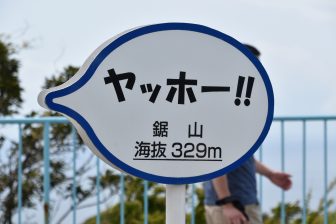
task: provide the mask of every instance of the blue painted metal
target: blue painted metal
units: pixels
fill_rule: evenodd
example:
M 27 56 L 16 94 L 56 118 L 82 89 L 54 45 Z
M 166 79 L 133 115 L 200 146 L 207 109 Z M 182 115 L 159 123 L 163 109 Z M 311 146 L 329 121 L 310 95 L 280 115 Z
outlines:
M 262 175 L 259 175 L 259 203 L 261 211 L 263 212 L 263 179 Z M 261 145 L 259 149 L 259 160 L 262 164 L 263 160 L 263 145 Z
M 23 124 L 40 123 L 44 123 L 42 124 L 49 123 L 69 123 L 69 121 L 64 117 L 26 117 L 18 118 L 4 117 L 0 117 L 0 124 Z
M 327 135 L 327 122 L 325 119 L 323 123 L 324 131 L 324 169 L 324 224 L 328 224 L 328 148 L 327 144 L 328 140 Z
M 43 123 L 47 122 L 52 123 L 69 123 L 69 121 L 64 117 L 23 117 L 19 118 L 7 117 L 0 117 L 0 124 L 22 124 L 39 123 Z M 336 120 L 336 116 L 276 116 L 278 117 L 274 117 L 273 121 L 321 121 L 326 120 L 330 121 L 332 120 Z
M 144 180 L 144 224 L 148 224 L 148 181 Z
M 191 187 L 192 191 L 191 194 L 192 192 L 191 199 L 191 224 L 195 224 L 195 184 L 192 184 Z
M 332 120 L 336 120 L 336 116 L 276 116 L 278 117 L 274 117 L 273 121 L 306 121 L 315 121 Z
M 18 152 L 18 224 L 21 224 L 22 222 L 22 215 L 21 217 L 22 209 L 22 152 L 23 148 L 22 135 L 22 126 L 20 123 L 18 126 L 19 131 L 18 132 L 19 134 L 18 139 L 19 137 Z
M 285 129 L 284 122 L 285 121 L 281 120 L 281 171 L 284 172 L 285 170 L 285 134 L 284 136 Z M 281 190 L 281 224 L 285 224 L 286 215 L 285 204 L 285 194 L 284 190 Z
M 21 162 L 23 146 L 22 141 L 22 129 L 21 125 L 26 124 L 39 123 L 44 125 L 43 135 L 44 149 L 43 147 L 44 163 L 44 168 L 43 185 L 44 193 L 43 197 L 44 201 L 44 223 L 49 223 L 49 200 L 50 183 L 49 144 L 49 131 L 51 123 L 69 123 L 68 119 L 61 117 L 26 118 L 12 118 L 0 117 L 0 124 L 18 124 L 19 126 L 18 165 L 18 223 L 22 223 L 22 219 L 21 215 L 22 209 L 22 164 Z M 306 222 L 307 211 L 306 204 L 306 156 L 307 145 L 306 128 L 306 122 L 311 121 L 323 121 L 323 129 L 324 165 L 324 223 L 328 223 L 328 152 L 328 121 L 336 121 L 336 116 L 308 116 L 302 117 L 298 116 L 296 117 L 290 116 L 292 117 L 277 117 L 273 120 L 281 123 L 281 169 L 285 171 L 285 132 L 284 128 L 285 122 L 298 121 L 303 123 L 302 151 L 303 158 L 302 167 L 302 195 L 303 199 L 302 204 L 303 209 L 302 214 L 302 223 Z M 97 158 L 97 177 L 96 181 L 97 193 L 97 214 L 96 223 L 100 223 L 100 175 L 99 158 Z M 144 210 L 145 215 L 144 224 L 148 223 L 148 200 L 147 196 L 148 192 L 146 185 L 148 181 L 145 181 L 144 200 Z M 281 222 L 283 224 L 286 216 L 284 203 L 285 201 L 285 195 L 282 191 Z M 260 179 L 259 191 L 260 193 L 260 200 L 262 204 L 262 179 Z M 74 149 L 73 173 L 75 171 L 76 165 L 75 161 L 77 156 Z M 121 223 L 124 223 L 124 212 L 122 207 L 121 210 Z M 262 162 L 262 146 L 259 152 L 259 158 Z M 76 223 L 76 215 L 74 210 L 73 223 Z M 76 184 L 75 179 L 73 179 L 74 183 L 73 186 L 75 190 Z M 123 204 L 124 200 L 121 194 L 121 204 Z M 73 204 L 74 208 L 77 206 L 74 199 Z M 119 193 L 124 194 L 123 190 Z M 73 190 L 73 199 L 75 194 Z M 194 207 L 193 202 L 191 207 Z
M 302 192 L 303 196 L 302 194 L 302 224 L 304 224 L 306 223 L 307 215 L 307 208 L 306 189 L 306 121 L 303 121 L 303 131 L 302 129 L 303 135 L 303 143 L 302 141 L 303 147 L 303 151 L 302 162 L 303 160 L 302 167 L 302 183 L 303 187 Z
M 97 206 L 96 223 L 96 224 L 100 224 L 101 223 L 100 214 L 100 160 L 98 156 L 96 159 L 96 188 L 97 192 L 96 194 Z
M 120 196 L 119 194 L 120 200 L 120 224 L 124 224 L 125 223 L 124 216 L 125 205 L 124 190 L 125 186 L 124 179 L 124 174 L 122 173 L 120 173 Z
M 72 188 L 72 193 L 73 213 L 72 211 L 73 217 L 73 223 L 77 223 L 76 218 L 77 205 L 76 194 L 76 190 L 77 186 L 76 181 L 76 167 L 77 155 L 76 151 L 77 145 L 77 140 L 76 131 L 73 125 L 71 128 L 72 143 L 73 157 L 73 162 L 72 166 L 73 170 L 73 176 L 72 183 L 73 181 Z
M 47 120 L 46 122 L 44 122 L 43 138 L 44 144 L 43 152 L 44 166 L 44 182 L 43 186 L 44 194 L 44 222 L 45 224 L 49 224 L 50 208 L 49 201 L 50 201 L 49 197 L 50 187 L 50 168 L 49 149 L 49 132 L 50 124 Z

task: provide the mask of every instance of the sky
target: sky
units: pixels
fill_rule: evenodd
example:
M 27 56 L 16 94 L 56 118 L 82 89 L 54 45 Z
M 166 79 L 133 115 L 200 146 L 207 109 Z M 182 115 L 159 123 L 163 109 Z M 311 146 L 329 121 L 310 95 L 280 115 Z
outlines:
M 333 0 L 311 1 L 283 1 L 279 2 L 257 1 L 147 1 L 124 1 L 116 3 L 109 1 L 14 1 L 2 0 L 0 4 L 0 32 L 11 36 L 10 41 L 19 44 L 26 40 L 32 45 L 30 49 L 22 50 L 17 56 L 21 61 L 20 79 L 25 90 L 23 111 L 27 113 L 40 108 L 36 101 L 37 96 L 45 78 L 58 73 L 67 65 L 81 66 L 87 57 L 104 41 L 117 34 L 133 27 L 150 24 L 166 22 L 187 22 L 205 25 L 218 30 L 231 36 L 241 42 L 255 45 L 262 53 L 261 60 L 271 79 L 275 95 L 275 115 L 331 115 L 336 113 L 336 102 L 334 98 L 336 91 L 334 87 L 336 68 L 333 55 L 336 49 L 335 41 L 336 37 L 336 4 Z
M 219 0 L 200 1 L 183 0 L 157 1 L 152 0 L 132 1 L 128 0 L 120 1 L 99 0 L 95 1 L 77 0 L 70 1 L 62 0 L 57 1 L 35 0 L 26 1 L 10 0 L 0 0 L 0 34 L 10 35 L 9 40 L 15 44 L 19 44 L 25 41 L 29 42 L 30 48 L 21 50 L 15 57 L 19 58 L 21 65 L 19 75 L 24 91 L 23 96 L 24 100 L 21 115 L 27 114 L 32 110 L 43 111 L 37 103 L 37 96 L 40 91 L 46 77 L 59 73 L 67 65 L 81 66 L 89 55 L 101 44 L 108 39 L 128 29 L 144 25 L 167 22 L 184 22 L 200 24 L 216 29 L 234 38 L 243 43 L 249 43 L 256 46 L 262 53 L 261 60 L 271 80 L 275 97 L 275 116 L 285 116 L 336 115 L 336 90 L 335 86 L 336 78 L 336 65 L 335 61 L 336 43 L 336 2 L 332 0 L 316 0 L 278 1 L 258 0 L 254 1 L 246 0 L 227 1 Z M 270 156 L 270 161 L 275 160 Z

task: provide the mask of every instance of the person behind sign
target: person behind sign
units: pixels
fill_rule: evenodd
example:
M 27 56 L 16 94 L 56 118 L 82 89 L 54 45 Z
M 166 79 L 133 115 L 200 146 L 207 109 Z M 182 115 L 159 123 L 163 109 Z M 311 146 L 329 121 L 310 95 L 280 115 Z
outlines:
M 261 211 L 258 204 L 256 184 L 256 172 L 266 177 L 274 184 L 284 190 L 289 190 L 292 184 L 291 177 L 289 174 L 282 172 L 274 171 L 252 157 L 245 162 L 239 167 L 225 175 L 221 176 L 210 181 L 204 182 L 205 201 L 204 202 L 205 206 L 206 220 L 207 224 L 239 224 L 243 223 L 258 224 L 262 223 Z M 256 57 L 260 57 L 260 52 L 254 47 L 250 45 L 245 45 Z

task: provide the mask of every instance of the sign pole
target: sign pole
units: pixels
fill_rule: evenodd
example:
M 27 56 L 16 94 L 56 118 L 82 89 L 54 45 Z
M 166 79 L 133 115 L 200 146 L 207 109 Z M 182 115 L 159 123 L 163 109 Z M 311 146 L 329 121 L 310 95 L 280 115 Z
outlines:
M 186 185 L 171 185 L 167 184 L 166 187 L 166 224 L 184 224 L 186 223 L 185 212 L 185 201 L 186 189 Z

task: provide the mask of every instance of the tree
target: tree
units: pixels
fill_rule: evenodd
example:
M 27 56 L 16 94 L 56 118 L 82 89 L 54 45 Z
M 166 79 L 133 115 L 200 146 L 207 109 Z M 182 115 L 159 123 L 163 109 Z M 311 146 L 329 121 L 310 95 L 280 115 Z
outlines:
M 22 100 L 21 96 L 22 88 L 18 79 L 19 61 L 12 57 L 15 52 L 13 45 L 4 41 L 5 40 L 0 39 L 0 115 L 11 115 L 18 112 L 17 109 L 21 106 Z M 15 189 L 16 185 L 13 184 L 13 178 L 16 178 L 12 174 L 12 168 L 15 167 L 15 161 L 13 164 L 12 161 L 14 156 L 13 153 L 9 153 L 18 145 L 13 143 L 9 150 L 8 157 L 8 164 L 4 164 L 2 160 L 0 160 L 0 192 L 4 192 L 6 189 L 7 195 L 1 204 L 0 210 L 3 214 L 0 219 L 3 223 L 11 223 L 5 220 L 10 220 L 13 212 L 13 208 L 15 205 L 15 200 L 7 200 L 10 198 L 15 198 L 16 193 Z M 0 136 L 0 149 L 5 139 L 3 136 Z M 29 204 L 29 201 L 25 200 L 25 204 Z
M 0 115 L 11 115 L 18 112 L 18 107 L 19 109 L 23 101 L 21 97 L 22 88 L 19 81 L 18 77 L 19 65 L 19 61 L 11 56 L 13 56 L 15 52 L 15 49 L 11 43 L 7 43 L 0 39 Z
M 306 218 L 306 223 L 309 224 L 323 223 L 324 215 L 324 198 L 321 198 L 318 207 L 314 210 L 310 208 L 310 203 L 312 196 L 312 192 L 309 192 L 307 196 L 306 205 L 307 212 L 306 213 L 307 217 Z M 302 212 L 303 208 L 300 205 L 300 201 L 296 200 L 298 201 L 285 203 L 285 207 L 286 215 L 285 223 L 292 224 L 298 224 L 302 223 Z M 277 206 L 272 209 L 270 214 L 264 214 L 263 219 L 265 224 L 277 224 L 281 223 L 281 206 L 280 202 Z M 330 212 L 329 210 L 328 217 L 329 223 L 336 223 L 336 212 L 334 211 Z M 333 191 L 336 186 L 336 178 L 330 182 L 327 191 L 327 196 Z M 328 199 L 327 203 L 329 208 L 334 204 L 334 199 Z
M 59 180 L 56 184 L 52 186 L 59 199 L 53 203 L 51 209 L 53 209 L 53 214 L 57 215 L 57 208 L 63 203 L 62 207 L 67 206 L 67 208 L 63 214 L 59 215 L 59 219 L 53 219 L 53 223 L 63 223 L 65 218 L 73 211 L 74 207 L 68 203 L 64 203 L 65 200 L 71 198 L 73 184 L 72 180 L 73 178 L 72 173 L 68 171 L 71 170 L 72 159 L 67 161 L 63 158 L 72 158 L 72 144 L 70 136 L 71 130 L 72 128 L 70 124 L 53 124 L 51 130 L 51 137 L 50 146 L 53 154 L 51 161 L 58 162 L 57 168 L 62 169 L 63 178 L 54 179 Z M 86 153 L 87 151 L 81 139 L 77 136 L 78 143 L 76 148 L 77 154 L 81 153 L 81 163 L 79 162 L 76 172 L 77 183 L 80 180 L 87 179 L 86 183 L 77 184 L 75 197 L 76 199 L 77 209 L 88 208 L 86 207 L 96 206 L 96 204 L 85 203 L 90 198 L 96 195 L 96 176 L 92 176 L 92 174 L 88 174 L 88 170 L 92 170 L 96 163 L 92 163 L 95 156 L 91 153 Z M 105 202 L 114 194 L 117 194 L 119 190 L 119 175 L 107 169 L 105 172 L 101 174 L 101 189 L 106 193 L 105 197 L 101 200 L 101 204 Z M 63 71 L 58 74 L 50 76 L 52 78 L 46 78 L 43 88 L 49 88 L 61 85 L 78 72 L 78 67 L 72 66 L 71 65 L 64 68 Z M 54 112 L 44 112 L 42 116 L 59 116 L 59 114 Z
M 66 67 L 65 66 L 64 71 L 63 70 L 60 74 L 54 75 L 52 75 L 51 78 L 46 78 L 43 87 L 44 89 L 48 89 L 52 87 L 58 86 L 64 83 L 70 79 L 73 75 L 75 75 L 79 68 L 75 66 L 70 65 Z
M 73 208 L 68 199 L 72 197 L 72 181 L 73 177 L 71 163 L 72 165 L 72 142 L 71 133 L 72 127 L 68 124 L 52 124 L 50 130 L 50 169 L 51 193 L 52 197 L 49 209 L 49 214 L 54 214 L 50 217 L 51 223 L 63 223 L 64 219 L 70 214 Z M 43 188 L 42 184 L 43 175 L 42 171 L 43 163 L 43 126 L 39 124 L 28 124 L 23 126 L 23 134 L 22 138 L 23 146 L 22 167 L 23 176 L 22 193 L 22 206 L 25 208 L 30 208 L 34 209 L 38 203 L 42 202 Z M 0 204 L 0 223 L 11 224 L 18 205 L 17 191 L 18 185 L 18 178 L 17 174 L 18 166 L 18 143 L 7 139 L 2 138 L 8 143 L 0 147 L 0 151 L 5 158 L 0 158 L 0 197 L 2 202 Z M 22 88 L 20 87 L 17 75 L 19 62 L 13 59 L 8 56 L 9 49 L 2 51 L 8 54 L 1 58 L 1 71 L 13 71 L 9 76 L 0 74 L 1 80 L 0 79 L 1 93 L 5 98 L 1 98 L 1 104 L 6 106 L 6 108 L 0 106 L 2 115 L 9 115 L 17 112 L 22 101 L 20 95 Z M 92 153 L 86 153 L 86 149 L 81 140 L 78 138 L 76 150 L 81 159 L 78 163 L 76 171 L 76 176 L 77 182 L 83 179 L 87 180 L 85 184 L 76 185 L 76 193 L 77 209 L 93 206 L 92 204 L 84 204 L 88 199 L 95 195 L 95 176 L 88 175 L 88 170 L 92 169 L 94 157 Z M 106 194 L 106 198 L 102 199 L 102 203 L 106 201 L 110 196 L 118 191 L 118 175 L 111 171 L 107 171 L 101 174 L 101 188 Z M 76 73 L 78 68 L 74 66 L 67 66 L 62 72 L 46 79 L 43 87 L 48 88 L 59 85 L 66 81 Z M 32 117 L 37 116 L 55 116 L 59 114 L 53 112 L 32 112 L 26 116 Z M 68 207 L 63 214 L 59 214 L 58 209 L 60 207 Z M 12 45 L 2 44 L 0 47 L 7 47 Z M 11 84 L 11 88 L 7 88 L 7 83 Z M 58 220 L 55 219 L 57 214 Z M 12 89 L 14 93 L 10 92 Z

